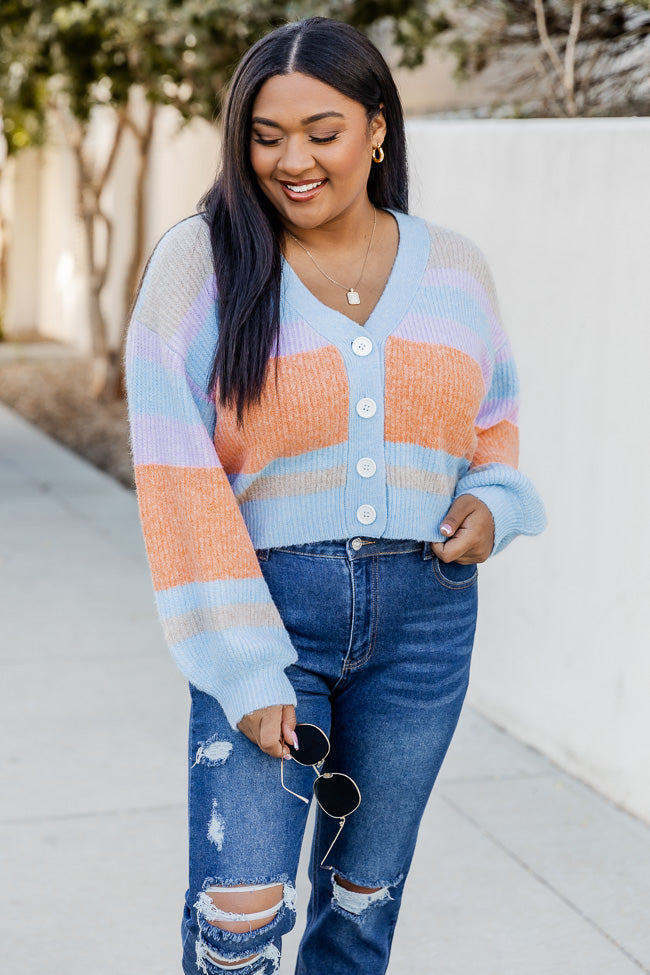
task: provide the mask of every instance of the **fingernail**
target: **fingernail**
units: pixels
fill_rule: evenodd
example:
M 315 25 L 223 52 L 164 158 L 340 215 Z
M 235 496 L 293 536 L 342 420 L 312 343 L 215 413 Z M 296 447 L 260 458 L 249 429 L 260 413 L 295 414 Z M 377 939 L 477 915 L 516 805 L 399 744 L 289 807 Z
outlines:
M 288 751 L 284 751 L 283 756 L 284 759 L 288 759 L 289 760 L 291 759 L 291 755 Z
M 299 750 L 299 746 L 297 737 L 295 731 L 292 731 L 292 737 L 293 743 L 295 750 Z
M 449 536 L 453 533 L 453 529 L 451 525 L 444 523 L 440 528 L 440 532 L 445 535 Z

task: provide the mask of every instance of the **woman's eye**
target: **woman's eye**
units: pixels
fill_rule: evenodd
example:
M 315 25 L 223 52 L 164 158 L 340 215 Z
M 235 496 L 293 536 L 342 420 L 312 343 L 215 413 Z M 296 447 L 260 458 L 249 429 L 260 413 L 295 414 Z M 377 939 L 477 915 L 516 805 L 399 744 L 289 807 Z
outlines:
M 274 146 L 278 144 L 280 140 L 279 138 L 264 138 L 260 136 L 254 136 L 254 141 L 259 144 L 265 146 Z
M 324 144 L 332 142 L 338 137 L 338 133 L 336 133 L 325 137 L 321 137 L 311 136 L 311 141 L 317 144 Z

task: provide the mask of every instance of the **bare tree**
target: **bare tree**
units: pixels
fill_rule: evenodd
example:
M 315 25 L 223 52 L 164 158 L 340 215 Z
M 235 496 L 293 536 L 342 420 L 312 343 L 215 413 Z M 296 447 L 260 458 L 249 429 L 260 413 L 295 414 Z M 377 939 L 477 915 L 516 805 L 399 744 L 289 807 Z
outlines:
M 624 114 L 650 114 L 650 0 L 438 0 L 434 8 L 443 7 L 448 21 L 436 34 L 436 42 L 456 55 L 459 77 L 480 76 L 496 102 L 526 103 L 526 114 L 558 115 L 562 116 Z

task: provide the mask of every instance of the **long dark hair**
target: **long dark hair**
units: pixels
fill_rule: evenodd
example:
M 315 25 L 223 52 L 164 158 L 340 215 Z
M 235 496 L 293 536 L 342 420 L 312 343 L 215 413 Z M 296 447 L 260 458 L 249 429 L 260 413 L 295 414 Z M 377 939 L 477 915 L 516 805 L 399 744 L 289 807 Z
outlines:
M 223 113 L 222 171 L 199 204 L 209 225 L 218 296 L 219 336 L 210 382 L 211 390 L 218 380 L 220 405 L 236 407 L 238 422 L 242 423 L 245 408 L 260 400 L 270 356 L 277 352 L 280 327 L 281 251 L 282 226 L 277 213 L 259 187 L 250 162 L 251 119 L 253 104 L 262 85 L 271 77 L 296 71 L 314 77 L 364 106 L 370 123 L 382 104 L 387 128 L 384 144 L 385 161 L 372 167 L 368 182 L 368 195 L 374 206 L 407 212 L 408 194 L 404 122 L 399 96 L 386 62 L 374 45 L 354 27 L 324 18 L 316 17 L 282 26 L 259 40 L 243 57 L 232 78 Z

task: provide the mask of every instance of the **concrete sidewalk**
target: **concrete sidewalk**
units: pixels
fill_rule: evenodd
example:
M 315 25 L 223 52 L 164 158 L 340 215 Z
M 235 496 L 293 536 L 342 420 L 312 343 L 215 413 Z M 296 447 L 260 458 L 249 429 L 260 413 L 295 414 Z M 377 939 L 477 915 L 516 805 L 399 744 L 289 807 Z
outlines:
M 184 680 L 168 656 L 156 618 L 134 495 L 0 406 L 0 732 L 2 744 L 0 827 L 0 969 L 10 975 L 179 975 L 179 920 L 185 885 L 185 743 L 188 697 Z M 424 820 L 395 940 L 389 975 L 628 975 L 650 971 L 650 830 L 467 708 Z M 308 892 L 303 860 L 298 884 L 300 908 L 297 927 L 286 941 L 281 973 L 291 975 Z

